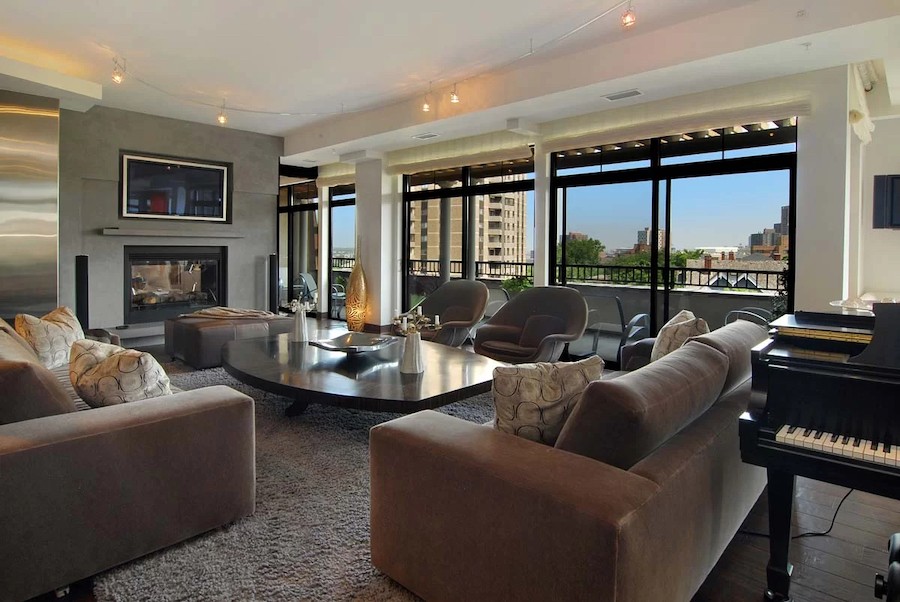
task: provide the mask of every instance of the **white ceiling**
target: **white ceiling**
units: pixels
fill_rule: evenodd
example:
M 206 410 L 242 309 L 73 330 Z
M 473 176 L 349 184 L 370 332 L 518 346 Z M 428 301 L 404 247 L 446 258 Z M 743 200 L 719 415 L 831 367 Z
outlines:
M 627 3 L 617 0 L 461 0 L 437 3 L 426 0 L 334 0 L 323 2 L 304 0 L 160 0 L 137 2 L 114 0 L 3 0 L 0 28 L 0 56 L 104 85 L 101 105 L 212 124 L 222 102 L 229 108 L 229 127 L 279 135 L 325 117 L 374 107 L 426 92 L 430 84 L 436 88 L 490 71 L 536 49 L 535 55 L 518 61 L 517 65 L 628 36 L 618 20 Z M 633 0 L 642 31 L 745 4 L 752 0 Z M 114 55 L 125 58 L 131 77 L 118 87 L 110 81 Z M 562 41 L 557 39 L 606 11 L 611 13 Z M 234 109 L 307 114 L 290 116 L 243 113 Z
M 0 22 L 0 88 L 13 89 L 25 68 L 12 73 L 7 65 L 32 66 L 40 72 L 18 90 L 35 94 L 34 82 L 41 78 L 58 89 L 76 90 L 84 108 L 93 104 L 212 124 L 224 99 L 231 128 L 286 136 L 286 146 L 298 146 L 286 163 L 333 162 L 340 153 L 411 146 L 410 134 L 430 129 L 448 138 L 501 128 L 509 116 L 540 122 L 601 109 L 596 96 L 639 86 L 646 94 L 625 103 L 641 102 L 861 60 L 900 56 L 899 20 L 883 21 L 900 13 L 900 0 L 632 0 L 639 19 L 636 27 L 625 32 L 619 21 L 628 0 L 460 0 L 440 3 L 423 0 L 385 0 L 375 3 L 358 0 L 213 0 L 123 2 L 119 0 L 3 0 Z M 430 87 L 441 95 L 457 81 L 462 89 L 484 91 L 484 99 L 435 112 L 424 125 L 416 108 Z M 126 59 L 128 76 L 121 86 L 110 82 L 114 56 Z M 606 12 L 605 16 L 563 40 L 559 38 Z M 524 73 L 551 74 L 522 83 Z M 514 82 L 516 88 L 503 95 L 503 81 Z M 560 76 L 552 71 L 576 69 L 577 73 Z M 377 123 L 381 129 L 359 125 Z

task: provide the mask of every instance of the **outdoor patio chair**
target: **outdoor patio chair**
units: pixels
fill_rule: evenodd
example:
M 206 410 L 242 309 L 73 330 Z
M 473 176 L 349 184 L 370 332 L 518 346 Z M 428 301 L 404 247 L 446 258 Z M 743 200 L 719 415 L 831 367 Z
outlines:
M 650 333 L 650 318 L 648 314 L 642 313 L 634 315 L 627 324 L 625 320 L 625 314 L 621 300 L 618 296 L 588 295 L 585 299 L 589 307 L 588 324 L 582 337 L 569 344 L 568 353 L 571 358 L 581 358 L 596 354 L 603 359 L 607 367 L 617 369 L 621 364 L 620 359 L 621 349 L 627 344 L 648 337 Z
M 725 324 L 741 319 L 753 322 L 761 325 L 767 327 L 774 317 L 771 311 L 763 308 L 755 307 L 742 307 L 742 308 L 728 312 L 725 319 Z
M 341 319 L 341 314 L 343 310 L 346 318 L 345 308 L 346 306 L 346 291 L 344 286 L 340 284 L 331 284 L 331 301 L 330 314 L 333 319 Z
M 489 321 L 477 330 L 474 345 L 475 352 L 500 361 L 515 363 L 558 361 L 565 348 L 566 344 L 581 337 L 587 324 L 588 307 L 582 294 L 573 288 L 554 286 L 529 288 L 519 293 L 502 306 Z
M 304 272 L 299 275 L 300 294 L 299 301 L 302 302 L 314 302 L 318 288 L 315 278 L 309 273 Z

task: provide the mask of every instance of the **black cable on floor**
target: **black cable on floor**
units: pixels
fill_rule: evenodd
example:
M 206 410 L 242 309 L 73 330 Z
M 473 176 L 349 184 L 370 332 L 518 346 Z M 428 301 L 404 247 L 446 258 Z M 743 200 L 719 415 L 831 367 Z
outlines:
M 844 502 L 855 489 L 850 489 L 843 497 L 839 503 L 835 511 L 830 524 L 827 530 L 820 532 L 805 532 L 791 537 L 792 540 L 800 538 L 808 537 L 827 536 L 832 530 L 834 525 L 839 511 Z M 757 537 L 769 538 L 770 534 L 740 529 L 738 532 L 740 534 Z

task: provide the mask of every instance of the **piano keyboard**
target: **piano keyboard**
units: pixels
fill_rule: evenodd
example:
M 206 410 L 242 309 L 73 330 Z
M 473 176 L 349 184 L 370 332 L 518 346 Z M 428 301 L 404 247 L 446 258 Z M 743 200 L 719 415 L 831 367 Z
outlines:
M 776 433 L 776 442 L 791 446 L 810 449 L 824 453 L 888 466 L 900 466 L 900 446 L 821 431 L 807 428 L 784 425 Z

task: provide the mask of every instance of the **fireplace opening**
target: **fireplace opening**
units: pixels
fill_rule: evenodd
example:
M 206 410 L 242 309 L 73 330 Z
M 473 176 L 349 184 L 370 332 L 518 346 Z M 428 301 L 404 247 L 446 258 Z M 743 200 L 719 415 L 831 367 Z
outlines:
M 169 246 L 125 246 L 125 277 L 124 288 L 125 324 L 156 322 L 201 309 L 226 304 L 226 278 L 227 247 Z

